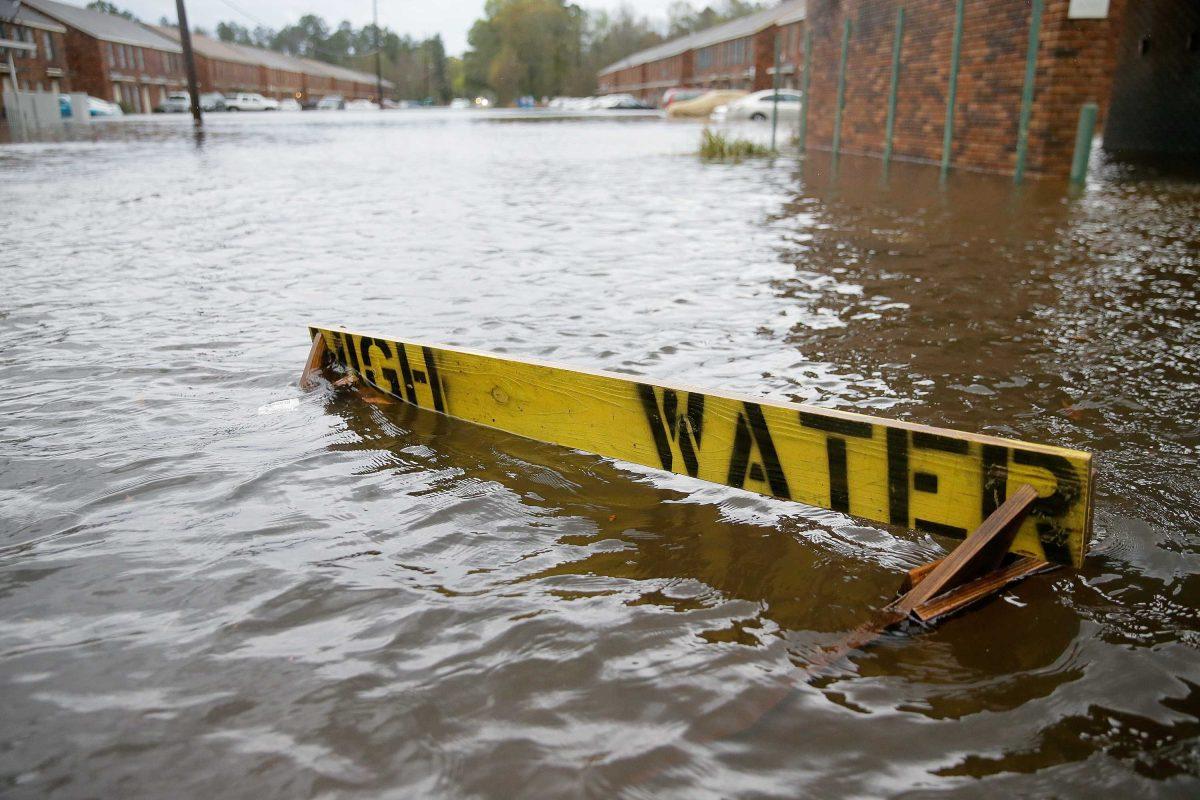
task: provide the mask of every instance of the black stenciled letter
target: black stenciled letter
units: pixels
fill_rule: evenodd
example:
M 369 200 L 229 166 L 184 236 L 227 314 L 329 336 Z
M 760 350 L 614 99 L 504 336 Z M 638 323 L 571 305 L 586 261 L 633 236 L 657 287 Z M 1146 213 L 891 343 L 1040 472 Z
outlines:
M 1019 450 L 1014 450 L 1012 456 L 1013 463 L 1045 469 L 1056 478 L 1055 491 L 1048 496 L 1038 498 L 1031 507 L 1030 514 L 1037 519 L 1037 527 L 1039 538 L 1048 559 L 1060 563 L 1073 563 L 1070 551 L 1069 533 L 1061 520 L 1082 497 L 1082 482 L 1073 465 L 1064 457 L 1052 454 Z
M 686 404 L 686 412 L 678 414 L 679 405 L 677 392 L 671 389 L 664 389 L 661 410 L 653 386 L 638 383 L 637 389 L 651 432 L 662 467 L 667 471 L 672 471 L 673 455 L 670 444 L 672 440 L 678 443 L 687 473 L 690 477 L 697 477 L 699 469 L 698 452 L 703 430 L 704 394 L 689 393 Z
M 805 427 L 824 431 L 833 435 L 827 436 L 826 443 L 830 492 L 830 509 L 848 513 L 850 509 L 850 497 L 846 445 L 845 437 L 872 438 L 873 432 L 871 424 L 864 422 L 820 415 L 807 412 L 800 412 L 800 423 Z
M 757 403 L 743 402 L 744 414 L 739 412 L 727 482 L 732 487 L 743 488 L 748 473 L 754 472 L 749 461 L 753 446 L 757 445 L 763 464 L 766 479 L 773 495 L 782 499 L 791 499 L 790 491 L 761 407 Z
M 917 449 L 932 450 L 960 455 L 965 455 L 969 453 L 969 444 L 966 440 L 958 439 L 920 431 L 915 431 L 911 434 L 912 446 Z M 914 520 L 915 526 L 919 529 L 942 535 L 958 538 L 965 538 L 967 530 L 958 526 L 918 518 Z M 935 475 L 925 473 L 933 479 L 927 487 L 936 493 L 937 484 Z

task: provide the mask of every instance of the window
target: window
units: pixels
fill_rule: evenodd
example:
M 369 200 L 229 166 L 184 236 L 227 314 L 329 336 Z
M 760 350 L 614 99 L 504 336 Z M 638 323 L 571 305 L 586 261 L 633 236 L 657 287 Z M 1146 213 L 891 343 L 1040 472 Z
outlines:
M 55 60 L 55 54 L 53 46 L 52 37 L 50 32 L 44 30 L 43 34 L 44 58 L 49 61 Z
M 115 66 L 115 58 L 113 48 L 111 43 L 105 43 L 106 56 L 108 65 L 111 67 Z
M 117 66 L 124 68 L 126 67 L 125 48 L 122 46 L 117 46 L 116 50 L 117 58 Z
M 138 69 L 144 71 L 145 69 L 144 56 L 142 48 L 136 48 L 135 53 L 136 51 Z

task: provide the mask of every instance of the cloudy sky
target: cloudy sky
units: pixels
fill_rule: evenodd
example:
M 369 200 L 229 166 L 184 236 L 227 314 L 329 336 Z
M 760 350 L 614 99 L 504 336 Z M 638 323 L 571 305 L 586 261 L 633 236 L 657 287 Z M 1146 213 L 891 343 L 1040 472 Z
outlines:
M 277 28 L 293 22 L 306 13 L 316 13 L 331 21 L 347 19 L 357 27 L 372 20 L 372 0 L 186 0 L 187 12 L 191 25 L 212 28 L 221 20 L 236 21 L 252 29 L 258 23 Z M 459 54 L 466 48 L 466 34 L 473 21 L 482 15 L 484 0 L 378 0 L 380 23 L 393 29 L 420 38 L 438 33 L 442 35 L 448 53 Z M 175 3 L 171 0 L 115 0 L 115 4 L 132 12 L 145 21 L 157 22 L 161 16 L 175 18 Z M 666 10 L 672 0 L 636 0 L 637 13 L 665 22 Z M 620 0 L 583 0 L 582 5 L 589 8 L 615 8 Z M 85 6 L 85 0 L 65 0 Z

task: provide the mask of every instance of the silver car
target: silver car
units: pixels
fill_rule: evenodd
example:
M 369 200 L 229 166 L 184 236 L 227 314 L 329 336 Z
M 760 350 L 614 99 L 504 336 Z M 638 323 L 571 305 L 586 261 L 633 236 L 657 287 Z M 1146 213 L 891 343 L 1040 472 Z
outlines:
M 744 96 L 714 110 L 714 116 L 731 121 L 736 120 L 769 121 L 775 106 L 776 92 L 772 90 L 762 90 Z M 778 91 L 778 118 L 780 122 L 794 123 L 799 122 L 802 98 L 798 91 L 782 89 Z
M 190 98 L 188 92 L 173 92 L 168 94 L 165 100 L 158 106 L 157 111 L 165 113 L 186 113 L 190 111 Z

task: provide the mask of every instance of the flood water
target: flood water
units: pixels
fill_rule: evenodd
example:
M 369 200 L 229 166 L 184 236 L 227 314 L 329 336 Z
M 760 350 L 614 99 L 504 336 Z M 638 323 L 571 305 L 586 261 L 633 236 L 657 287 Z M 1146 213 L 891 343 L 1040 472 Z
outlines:
M 0 796 L 11 797 L 900 797 L 1195 796 L 1200 788 L 1200 319 L 1200 184 L 1101 160 L 1084 191 L 963 173 L 940 185 L 936 168 L 845 158 L 706 165 L 695 157 L 700 128 L 652 118 L 521 119 L 510 114 L 418 112 L 213 116 L 199 139 L 184 118 L 122 119 L 65 141 L 0 145 Z M 296 388 L 313 321 L 1086 449 L 1097 455 L 1096 533 L 1084 568 L 1037 576 L 929 632 L 890 636 L 811 680 L 804 667 L 893 595 L 905 570 L 940 555 L 954 543 L 480 429 L 407 407 L 371 407 L 350 390 Z

